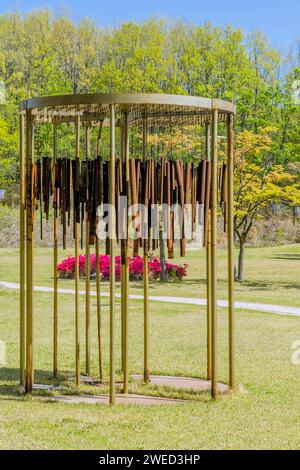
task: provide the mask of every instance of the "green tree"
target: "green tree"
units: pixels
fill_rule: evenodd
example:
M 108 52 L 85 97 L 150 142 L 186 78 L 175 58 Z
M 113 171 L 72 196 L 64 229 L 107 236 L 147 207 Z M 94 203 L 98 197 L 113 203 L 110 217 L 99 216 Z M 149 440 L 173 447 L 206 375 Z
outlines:
M 4 119 L 0 117 L 0 188 L 7 187 L 11 183 L 15 181 L 18 176 L 17 171 L 16 158 L 18 147 L 17 143 L 18 141 L 18 136 L 16 132 L 14 133 L 9 132 L 9 128 L 7 123 Z
M 283 165 L 272 162 L 272 133 L 276 130 L 268 128 L 263 128 L 256 134 L 251 131 L 244 130 L 237 136 L 236 143 L 235 161 L 234 170 L 234 230 L 239 249 L 238 266 L 236 279 L 242 282 L 244 273 L 244 249 L 254 223 L 258 219 L 263 217 L 262 210 L 272 202 L 282 202 L 293 205 L 300 205 L 300 190 L 299 179 L 284 169 Z

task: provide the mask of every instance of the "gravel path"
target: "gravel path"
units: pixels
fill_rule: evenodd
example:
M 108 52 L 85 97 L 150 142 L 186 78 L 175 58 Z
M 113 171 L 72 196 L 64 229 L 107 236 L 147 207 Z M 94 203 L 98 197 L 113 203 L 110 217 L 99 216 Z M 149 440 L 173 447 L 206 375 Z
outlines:
M 281 315 L 288 315 L 300 317 L 300 308 L 285 306 L 268 304 L 244 302 L 237 301 L 235 304 L 235 308 L 245 310 L 251 310 L 276 314 Z M 150 295 L 148 300 L 160 302 L 175 303 L 206 306 L 206 299 L 198 298 L 179 297 L 167 296 L 154 296 Z M 20 289 L 20 283 L 4 282 L 0 282 L 0 287 L 3 287 L 11 289 Z M 38 286 L 34 286 L 34 291 L 47 292 L 53 292 L 53 287 Z M 75 294 L 75 289 L 69 289 L 59 288 L 57 292 L 64 294 Z M 130 294 L 128 298 L 135 300 L 143 300 L 143 296 L 136 294 Z M 218 300 L 218 306 L 224 308 L 228 307 L 228 302 L 225 300 Z M 109 293 L 105 292 L 101 292 L 101 296 L 105 297 L 109 297 Z M 79 294 L 83 295 L 85 294 L 85 290 L 79 290 Z M 91 296 L 96 296 L 96 292 L 91 290 Z M 116 297 L 120 299 L 121 295 L 117 293 Z

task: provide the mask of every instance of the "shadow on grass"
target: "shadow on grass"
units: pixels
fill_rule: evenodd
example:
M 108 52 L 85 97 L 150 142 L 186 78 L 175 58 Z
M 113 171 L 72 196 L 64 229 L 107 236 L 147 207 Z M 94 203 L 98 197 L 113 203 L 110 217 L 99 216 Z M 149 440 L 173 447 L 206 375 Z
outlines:
M 272 259 L 292 260 L 300 260 L 300 252 L 299 254 L 295 253 L 281 253 L 274 256 L 272 256 Z
M 253 281 L 244 281 L 241 285 L 245 286 L 246 287 L 253 288 L 256 290 L 274 290 L 275 288 L 292 289 L 300 289 L 300 284 L 296 282 L 292 283 L 292 282 L 281 283 L 283 282 L 277 283 L 279 282 L 273 282 Z
M 16 368 L 0 367 L 0 395 L 5 396 L 12 396 L 19 397 L 24 395 L 24 392 L 19 382 L 20 378 L 20 374 L 19 369 Z M 34 370 L 34 379 L 35 383 L 43 385 L 49 385 L 54 386 L 65 385 L 68 380 L 73 377 L 71 374 L 63 373 L 59 373 L 58 377 L 54 377 L 51 371 Z
M 267 290 L 272 288 L 272 287 L 271 283 L 267 283 L 262 281 L 245 281 L 241 282 L 237 282 L 236 285 L 257 290 Z
M 130 394 L 136 394 L 156 397 L 187 400 L 192 402 L 201 401 L 211 402 L 209 390 L 197 390 L 154 385 L 152 384 L 145 384 L 138 380 L 130 380 Z M 60 385 L 63 391 L 60 390 L 60 394 L 73 396 L 82 394 L 87 395 L 95 395 L 108 394 L 108 382 L 104 382 L 98 385 L 81 382 L 81 389 L 76 388 L 73 382 L 70 385 L 70 378 L 74 379 L 73 374 L 62 374 L 58 377 L 54 378 L 50 371 L 35 370 L 35 384 L 56 385 Z M 31 397 L 26 396 L 23 388 L 19 383 L 19 369 L 3 367 L 0 370 L 0 400 L 19 400 L 24 401 Z M 55 395 L 55 389 L 48 388 L 33 390 L 32 398 L 42 398 L 47 401 L 53 402 Z M 117 386 L 116 393 L 122 393 L 122 381 L 117 379 L 116 384 Z

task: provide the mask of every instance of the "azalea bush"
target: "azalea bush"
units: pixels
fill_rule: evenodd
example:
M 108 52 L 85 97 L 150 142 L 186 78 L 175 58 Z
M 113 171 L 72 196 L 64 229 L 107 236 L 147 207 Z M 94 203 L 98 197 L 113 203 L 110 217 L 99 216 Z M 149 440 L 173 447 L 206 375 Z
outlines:
M 143 279 L 143 259 L 141 256 L 133 257 L 133 256 L 129 258 L 129 278 L 134 281 Z M 179 265 L 166 261 L 167 280 L 182 280 L 187 274 L 187 264 Z M 68 257 L 58 264 L 57 269 L 59 278 L 74 278 L 75 268 L 75 257 Z M 160 261 L 159 257 L 150 254 L 148 264 L 149 280 L 155 280 L 159 279 L 161 270 Z M 99 255 L 99 271 L 100 269 L 101 280 L 108 280 L 110 275 L 110 255 Z M 115 276 L 116 280 L 120 280 L 121 266 L 121 261 L 120 256 L 115 256 Z M 79 255 L 79 273 L 80 277 L 85 277 L 85 255 Z M 93 253 L 90 257 L 90 274 L 94 274 L 96 271 L 96 255 Z

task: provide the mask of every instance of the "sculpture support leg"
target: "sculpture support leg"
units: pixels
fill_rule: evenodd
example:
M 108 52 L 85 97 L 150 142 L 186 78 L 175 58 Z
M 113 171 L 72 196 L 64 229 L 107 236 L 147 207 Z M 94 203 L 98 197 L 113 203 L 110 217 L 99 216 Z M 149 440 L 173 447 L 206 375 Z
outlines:
M 100 257 L 99 248 L 99 240 L 96 234 L 95 249 L 96 253 L 96 284 L 97 306 L 97 322 L 98 344 L 98 352 L 99 374 L 99 379 L 101 383 L 103 380 L 103 349 L 102 326 L 102 321 L 101 302 L 100 279 L 100 274 L 99 261 Z
M 211 212 L 209 208 L 209 191 L 210 190 L 206 189 L 206 196 L 204 202 L 205 203 L 204 212 L 206 206 L 207 214 L 206 220 L 207 228 L 205 225 L 204 228 L 205 232 L 204 237 L 204 242 L 206 246 L 206 294 L 207 292 L 206 299 L 207 323 L 207 379 L 210 380 L 212 373 L 212 355 L 211 332 Z M 205 129 L 205 136 L 206 158 L 207 162 L 211 160 L 211 124 L 207 122 Z M 210 186 L 210 178 L 204 178 L 204 184 Z M 208 163 L 206 163 L 205 168 L 205 172 L 207 172 Z
M 88 212 L 86 209 L 85 215 L 86 219 L 85 224 L 86 224 L 85 243 L 85 306 L 86 340 L 86 374 L 90 376 L 90 250 L 89 239 L 90 223 L 88 219 Z M 88 161 L 90 154 L 90 127 L 86 124 L 86 160 Z
M 209 210 L 208 221 L 207 219 L 208 225 L 208 232 L 206 246 L 206 272 L 207 294 L 206 299 L 207 321 L 207 379 L 210 380 L 212 372 L 212 359 L 211 355 L 212 351 L 211 336 L 211 229 L 210 212 Z
M 149 297 L 148 274 L 148 240 L 144 239 L 144 252 L 143 256 L 144 266 L 143 274 L 144 302 L 144 381 L 148 384 L 150 380 L 149 367 Z
M 128 329 L 129 325 L 129 310 L 128 306 L 129 302 L 129 252 L 128 229 L 128 212 L 126 209 L 125 223 L 126 225 L 125 229 L 125 233 L 126 237 L 124 241 L 124 250 L 125 248 L 124 257 L 124 381 L 123 392 L 128 394 L 129 366 L 128 362 L 129 340 L 129 333 Z M 124 118 L 124 154 L 125 168 L 126 182 L 125 180 L 126 188 L 126 194 L 128 198 L 129 192 L 129 134 L 128 113 L 125 113 Z
M 25 373 L 24 375 L 25 367 L 25 193 L 26 184 L 25 177 L 25 145 L 24 141 L 25 121 L 24 114 L 20 114 L 20 383 L 23 387 L 25 384 Z
M 79 224 L 75 219 L 75 345 L 76 375 L 76 385 L 79 386 L 80 384 L 80 342 L 79 319 L 79 228 Z M 76 157 L 79 157 L 80 147 L 80 117 L 78 114 L 76 117 Z
M 229 312 L 228 310 L 229 317 L 228 321 L 229 329 L 229 386 L 232 391 L 236 388 L 235 359 L 235 335 L 234 312 L 234 238 L 233 215 L 233 117 L 230 113 L 227 118 L 227 194 L 228 216 L 228 225 L 227 229 L 228 233 L 228 302 Z
M 58 253 L 58 226 L 57 207 L 55 207 L 54 211 L 53 240 L 53 299 L 53 374 L 56 378 L 58 369 L 58 288 L 57 275 Z M 56 163 L 57 157 L 57 127 L 54 123 L 53 130 L 54 163 Z M 54 202 L 57 204 L 57 201 Z
M 33 386 L 33 245 L 34 241 L 33 226 L 33 213 L 34 209 L 33 192 L 33 187 L 34 177 L 33 170 L 33 145 L 34 143 L 32 118 L 30 110 L 26 110 L 26 165 L 27 170 L 26 179 L 26 187 L 27 191 L 26 198 L 26 278 L 26 393 L 31 395 Z
M 114 214 L 115 206 L 115 109 L 114 105 L 110 105 L 110 170 L 109 174 L 110 180 L 109 190 L 111 211 L 109 219 L 110 231 L 110 237 L 109 241 L 110 247 L 110 396 L 109 400 L 110 404 L 115 404 L 115 249 L 114 245 L 115 239 L 115 212 Z
M 218 134 L 218 111 L 214 108 L 212 116 L 212 146 L 211 150 L 212 164 L 212 192 L 211 215 L 211 333 L 212 355 L 212 371 L 211 390 L 212 398 L 216 399 L 218 395 L 217 376 L 217 250 L 217 194 L 218 160 L 218 144 L 217 140 Z

